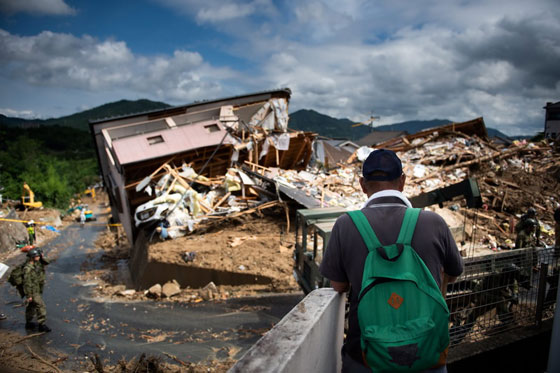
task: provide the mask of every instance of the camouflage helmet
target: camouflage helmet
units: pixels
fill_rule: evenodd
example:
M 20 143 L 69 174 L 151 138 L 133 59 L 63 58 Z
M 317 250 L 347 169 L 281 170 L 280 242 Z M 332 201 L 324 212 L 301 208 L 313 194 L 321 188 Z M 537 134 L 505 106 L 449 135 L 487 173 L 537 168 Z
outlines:
M 38 257 L 41 256 L 41 250 L 37 248 L 33 248 L 27 252 L 27 257 L 32 258 Z

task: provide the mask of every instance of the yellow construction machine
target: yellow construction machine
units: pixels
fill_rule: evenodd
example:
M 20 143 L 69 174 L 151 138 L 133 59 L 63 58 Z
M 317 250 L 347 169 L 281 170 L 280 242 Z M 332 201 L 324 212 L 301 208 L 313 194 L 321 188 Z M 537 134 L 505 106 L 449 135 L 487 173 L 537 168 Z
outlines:
M 21 200 L 23 207 L 27 209 L 40 208 L 44 205 L 39 201 L 35 201 L 34 197 L 34 193 L 25 181 L 23 184 L 23 190 Z
M 90 187 L 84 191 L 84 194 L 91 197 L 93 201 L 95 201 L 96 195 L 95 189 L 94 187 Z

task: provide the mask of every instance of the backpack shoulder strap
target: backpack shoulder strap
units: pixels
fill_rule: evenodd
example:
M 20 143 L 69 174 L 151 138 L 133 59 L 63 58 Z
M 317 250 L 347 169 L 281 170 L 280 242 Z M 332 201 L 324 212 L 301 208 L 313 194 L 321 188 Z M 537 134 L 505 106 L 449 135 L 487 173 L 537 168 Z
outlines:
M 396 243 L 407 245 L 411 245 L 412 237 L 413 237 L 417 221 L 421 210 L 418 208 L 407 208 L 405 213 L 401 227 Z
M 370 224 L 365 215 L 361 210 L 356 210 L 354 211 L 350 211 L 347 213 L 351 218 L 357 228 L 363 239 L 367 247 L 369 252 L 380 246 L 382 246 Z

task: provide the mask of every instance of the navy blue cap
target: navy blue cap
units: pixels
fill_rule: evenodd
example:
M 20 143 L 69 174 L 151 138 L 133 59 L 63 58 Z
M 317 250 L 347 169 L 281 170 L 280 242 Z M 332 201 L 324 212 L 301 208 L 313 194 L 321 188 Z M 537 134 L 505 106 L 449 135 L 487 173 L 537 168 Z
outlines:
M 401 161 L 393 151 L 385 149 L 378 149 L 370 153 L 363 165 L 363 176 L 366 181 L 391 181 L 399 178 L 402 174 L 402 165 Z M 383 173 L 381 174 L 372 175 L 375 173 Z

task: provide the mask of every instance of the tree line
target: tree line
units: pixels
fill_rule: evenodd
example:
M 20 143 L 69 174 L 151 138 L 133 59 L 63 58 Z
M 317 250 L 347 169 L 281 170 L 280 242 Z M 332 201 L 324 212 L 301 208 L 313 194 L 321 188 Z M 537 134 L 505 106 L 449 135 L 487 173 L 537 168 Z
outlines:
M 74 195 L 81 193 L 89 186 L 99 181 L 99 171 L 92 138 L 88 132 L 67 127 L 57 126 L 42 126 L 35 128 L 17 128 L 0 125 L 0 186 L 3 199 L 21 200 L 23 185 L 26 181 L 35 194 L 35 200 L 42 202 L 44 206 L 63 209 L 67 208 Z

